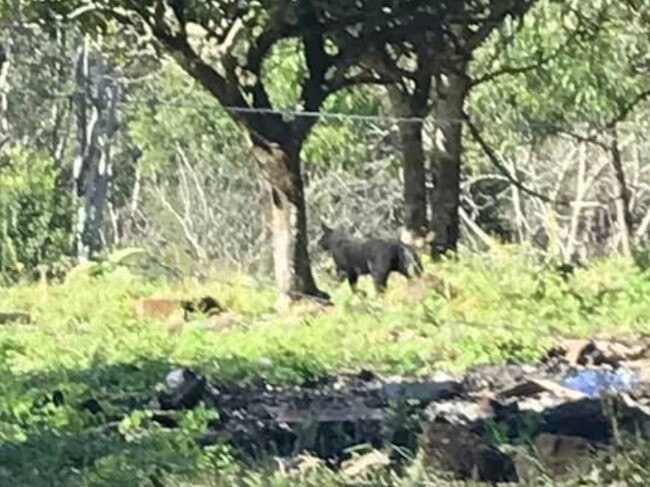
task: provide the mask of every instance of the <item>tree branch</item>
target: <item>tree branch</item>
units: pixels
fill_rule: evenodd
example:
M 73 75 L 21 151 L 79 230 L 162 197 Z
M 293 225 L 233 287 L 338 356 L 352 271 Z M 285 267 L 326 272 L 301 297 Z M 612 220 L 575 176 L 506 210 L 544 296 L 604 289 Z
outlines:
M 595 145 L 604 150 L 609 152 L 610 148 L 609 145 L 601 141 L 595 136 L 584 136 L 576 133 L 571 130 L 565 128 L 559 127 L 554 127 L 558 133 L 564 134 L 572 138 L 577 141 L 581 142 Z
M 650 89 L 638 93 L 629 103 L 628 103 L 622 107 L 617 115 L 615 116 L 607 123 L 605 127 L 610 130 L 614 128 L 620 122 L 626 119 L 629 114 L 635 109 L 637 105 L 641 103 L 650 97 Z
M 480 133 L 478 129 L 471 120 L 466 112 L 463 116 L 470 132 L 475 141 L 476 141 L 491 162 L 508 180 L 512 184 L 520 190 L 525 193 L 547 203 L 558 204 L 565 206 L 569 206 L 569 203 L 565 201 L 555 201 L 548 197 L 536 191 L 529 188 L 513 176 L 510 172 L 499 160 L 497 155 Z
M 474 87 L 484 83 L 492 81 L 497 78 L 507 75 L 513 75 L 522 74 L 533 70 L 542 67 L 546 62 L 550 61 L 550 57 L 544 60 L 526 65 L 514 67 L 515 66 L 506 66 L 476 79 L 471 82 L 471 87 Z
M 349 87 L 360 85 L 387 85 L 395 83 L 396 79 L 388 79 L 380 77 L 373 73 L 368 72 L 364 72 L 354 76 L 339 78 L 333 81 L 328 84 L 328 94 L 333 94 L 338 91 L 342 90 Z
M 560 56 L 560 55 L 573 41 L 577 36 L 579 31 L 576 29 L 571 34 L 554 52 L 545 57 L 542 57 L 535 62 L 530 64 L 516 67 L 514 66 L 507 66 L 487 74 L 473 81 L 470 87 L 474 87 L 483 83 L 491 81 L 501 76 L 521 74 L 539 68 Z
M 228 78 L 223 77 L 212 66 L 205 62 L 189 43 L 186 34 L 182 32 L 176 35 L 169 32 L 161 26 L 151 22 L 146 17 L 142 17 L 143 21 L 147 23 L 154 36 L 176 60 L 194 79 L 226 107 L 271 109 L 271 104 L 258 72 L 256 82 L 253 87 L 244 87 L 233 69 L 227 69 Z M 262 114 L 244 110 L 231 113 L 233 118 L 248 128 L 254 140 L 260 143 L 281 142 L 285 139 L 288 132 L 288 126 L 279 115 Z M 251 92 L 253 96 L 253 102 L 252 107 L 242 94 Z M 274 42 L 270 42 L 264 49 L 270 49 Z M 224 57 L 228 57 L 230 53 L 223 53 Z M 261 59 L 259 68 L 261 72 Z

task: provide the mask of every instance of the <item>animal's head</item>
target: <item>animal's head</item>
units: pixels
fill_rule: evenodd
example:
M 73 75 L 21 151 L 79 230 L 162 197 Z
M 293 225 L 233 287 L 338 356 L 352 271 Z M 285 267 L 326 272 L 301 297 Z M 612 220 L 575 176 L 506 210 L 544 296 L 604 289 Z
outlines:
M 337 243 L 351 239 L 347 230 L 344 226 L 340 225 L 333 229 L 324 224 L 321 224 L 322 235 L 318 242 L 320 248 L 326 251 L 330 251 Z
M 433 232 L 422 229 L 415 231 L 408 231 L 406 228 L 402 228 L 400 234 L 400 240 L 402 243 L 410 246 L 421 251 L 432 244 L 435 236 Z
M 325 251 L 329 251 L 331 247 L 331 243 L 330 241 L 333 233 L 334 233 L 333 229 L 332 229 L 325 224 L 321 222 L 321 229 L 322 235 L 318 241 L 318 245 L 321 249 Z

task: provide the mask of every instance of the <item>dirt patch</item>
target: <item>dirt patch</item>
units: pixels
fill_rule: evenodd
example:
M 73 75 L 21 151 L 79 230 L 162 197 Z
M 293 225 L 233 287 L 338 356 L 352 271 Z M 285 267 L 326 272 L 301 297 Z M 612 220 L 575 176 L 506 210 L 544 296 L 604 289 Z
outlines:
M 149 318 L 168 318 L 175 314 L 182 314 L 181 300 L 177 299 L 171 299 L 161 298 L 157 299 L 151 298 L 145 298 L 134 301 L 133 306 L 134 313 L 137 317 L 142 319 Z

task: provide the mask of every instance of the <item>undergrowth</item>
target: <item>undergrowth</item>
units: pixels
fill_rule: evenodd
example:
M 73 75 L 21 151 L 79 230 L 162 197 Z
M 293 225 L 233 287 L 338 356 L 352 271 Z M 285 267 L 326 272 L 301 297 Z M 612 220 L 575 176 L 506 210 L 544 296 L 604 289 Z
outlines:
M 193 436 L 207 421 L 208 412 L 195 411 L 186 416 L 186 427 L 170 434 L 151 425 L 145 415 L 134 413 L 119 426 L 134 432 L 124 441 L 103 433 L 98 417 L 78 412 L 78 403 L 91 397 L 114 406 L 105 415 L 119 417 L 152 392 L 155 385 L 173 366 L 186 365 L 207 375 L 213 381 L 247 381 L 263 379 L 273 383 L 297 383 L 334 373 L 370 369 L 382 374 L 425 375 L 437 370 L 458 371 L 477 363 L 536 360 L 560 336 L 584 336 L 601 333 L 650 334 L 650 275 L 621 260 L 609 259 L 577 271 L 566 283 L 555 270 L 535 261 L 517 248 L 502 247 L 483 255 L 461 253 L 459 259 L 426 264 L 427 270 L 458 290 L 458 295 L 450 300 L 423 284 L 392 276 L 386 296 L 376 299 L 367 278 L 360 285 L 368 296 L 353 296 L 345 284 L 338 284 L 323 275 L 320 284 L 331 292 L 336 306 L 326 309 L 303 304 L 284 311 L 274 312 L 274 290 L 245 276 L 216 277 L 203 284 L 189 280 L 158 282 L 122 267 L 77 270 L 61 285 L 26 284 L 0 290 L 0 310 L 25 310 L 33 316 L 33 324 L 3 325 L 0 332 L 0 485 L 37 486 L 241 485 L 222 478 L 216 483 L 205 483 L 206 470 L 212 480 L 237 468 L 222 449 L 208 454 L 194 447 Z M 189 297 L 212 295 L 237 317 L 233 328 L 217 333 L 196 324 L 172 325 L 169 320 L 137 319 L 133 311 L 133 299 L 144 297 Z M 245 485 L 429 485 L 420 481 L 385 477 L 353 484 L 333 474 L 320 472 L 300 480 L 250 473 Z M 63 394 L 65 405 L 34 407 L 55 390 Z M 240 472 L 232 478 L 242 482 Z

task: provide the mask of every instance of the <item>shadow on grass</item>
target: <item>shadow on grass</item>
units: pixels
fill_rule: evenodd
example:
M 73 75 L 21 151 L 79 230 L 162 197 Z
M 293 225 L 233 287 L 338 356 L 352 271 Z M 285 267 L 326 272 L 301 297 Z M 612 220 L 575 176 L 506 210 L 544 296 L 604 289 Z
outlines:
M 86 369 L 66 369 L 26 376 L 11 375 L 3 366 L 5 380 L 0 389 L 0 485 L 34 487 L 57 486 L 73 487 L 80 486 L 135 487 L 164 485 L 158 479 L 171 474 L 189 478 L 197 472 L 205 458 L 195 439 L 203 425 L 199 421 L 174 430 L 164 429 L 137 414 L 155 394 L 155 388 L 176 365 L 163 360 L 140 359 L 130 363 L 102 364 Z M 255 377 L 260 365 L 239 357 L 220 362 L 226 373 L 220 374 L 213 364 L 193 364 L 192 369 L 201 372 L 214 382 L 230 382 L 234 379 Z M 105 424 L 112 422 L 116 423 L 124 417 L 122 434 L 106 432 Z M 83 409 L 84 402 L 95 399 L 103 411 L 97 415 Z

